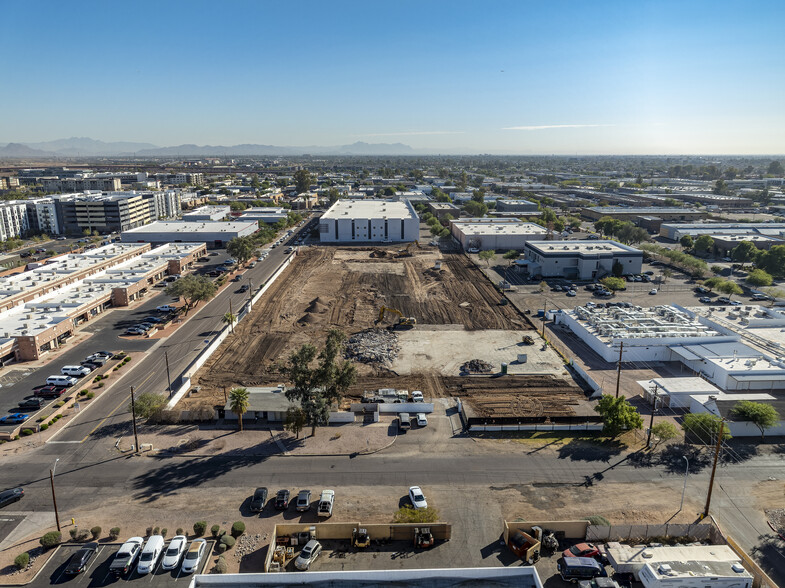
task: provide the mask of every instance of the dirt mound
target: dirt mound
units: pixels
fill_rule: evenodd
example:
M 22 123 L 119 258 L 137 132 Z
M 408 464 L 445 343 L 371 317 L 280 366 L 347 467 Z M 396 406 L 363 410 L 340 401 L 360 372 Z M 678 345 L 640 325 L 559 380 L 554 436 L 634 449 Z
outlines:
M 302 323 L 313 324 L 318 323 L 321 321 L 311 313 L 307 313 L 301 317 L 298 321 L 298 323 Z
M 460 367 L 461 371 L 465 372 L 482 373 L 490 373 L 493 369 L 493 365 L 489 363 L 479 359 L 473 359 L 466 362 Z
M 317 299 L 312 300 L 306 309 L 306 312 L 311 313 L 316 313 L 321 314 L 327 312 L 328 308 L 326 305 L 321 302 L 319 298 L 315 298 Z

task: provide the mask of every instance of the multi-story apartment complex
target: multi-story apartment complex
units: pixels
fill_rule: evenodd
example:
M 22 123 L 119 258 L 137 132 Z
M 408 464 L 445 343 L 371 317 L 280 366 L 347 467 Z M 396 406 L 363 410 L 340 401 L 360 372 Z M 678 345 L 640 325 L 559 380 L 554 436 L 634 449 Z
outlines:
M 28 225 L 31 233 L 41 234 L 56 235 L 62 233 L 61 226 L 58 217 L 56 204 L 54 199 L 50 198 L 40 198 L 42 199 L 31 200 L 26 202 L 27 208 Z
M 76 177 L 72 178 L 44 178 L 40 180 L 45 191 L 50 192 L 80 192 L 92 190 L 105 191 L 117 191 L 121 189 L 121 179 L 118 177 Z
M 10 238 L 14 238 L 24 234 L 29 230 L 26 201 L 8 201 L 0 203 L 0 240 L 6 240 Z

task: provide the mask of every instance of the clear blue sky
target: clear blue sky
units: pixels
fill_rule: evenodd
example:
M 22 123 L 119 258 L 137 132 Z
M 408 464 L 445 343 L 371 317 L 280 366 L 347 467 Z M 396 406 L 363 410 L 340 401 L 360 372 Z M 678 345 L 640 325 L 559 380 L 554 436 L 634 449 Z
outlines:
M 0 51 L 0 142 L 33 142 L 73 136 L 149 142 L 159 145 L 257 143 L 283 145 L 339 145 L 357 141 L 402 143 L 445 152 L 520 153 L 785 153 L 785 1 L 528 1 L 284 1 L 71 1 L 3 0 Z

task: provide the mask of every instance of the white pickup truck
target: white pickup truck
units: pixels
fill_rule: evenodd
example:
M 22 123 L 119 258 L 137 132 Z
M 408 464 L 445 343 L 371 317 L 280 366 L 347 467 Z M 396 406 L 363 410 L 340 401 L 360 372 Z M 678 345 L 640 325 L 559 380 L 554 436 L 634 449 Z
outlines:
M 333 508 L 335 495 L 334 490 L 328 490 L 323 490 L 319 499 L 317 515 L 321 518 L 327 518 L 331 516 Z

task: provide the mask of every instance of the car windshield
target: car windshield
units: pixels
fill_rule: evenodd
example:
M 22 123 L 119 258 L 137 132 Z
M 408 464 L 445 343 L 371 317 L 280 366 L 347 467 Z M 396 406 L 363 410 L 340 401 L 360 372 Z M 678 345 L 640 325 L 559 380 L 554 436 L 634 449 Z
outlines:
M 415 494 L 414 497 L 416 501 L 420 501 L 424 500 L 424 496 L 421 494 Z
M 194 550 L 188 552 L 185 559 L 190 560 L 192 560 L 197 559 L 198 555 L 198 551 Z
M 582 553 L 584 551 L 577 546 L 574 546 L 570 548 L 571 553 L 578 555 Z
M 167 550 L 166 555 L 169 556 L 173 556 L 178 555 L 179 551 L 179 546 L 174 546 L 176 547 L 171 547 Z
M 153 553 L 149 552 L 144 552 L 141 556 L 140 560 L 144 562 L 151 561 L 153 558 Z
M 311 547 L 305 546 L 302 551 L 301 556 L 306 559 L 310 557 L 312 549 Z

